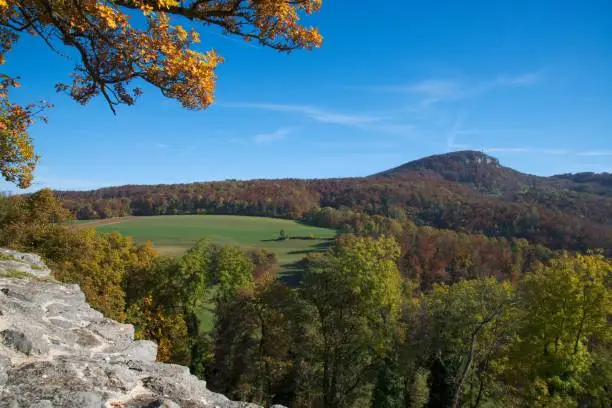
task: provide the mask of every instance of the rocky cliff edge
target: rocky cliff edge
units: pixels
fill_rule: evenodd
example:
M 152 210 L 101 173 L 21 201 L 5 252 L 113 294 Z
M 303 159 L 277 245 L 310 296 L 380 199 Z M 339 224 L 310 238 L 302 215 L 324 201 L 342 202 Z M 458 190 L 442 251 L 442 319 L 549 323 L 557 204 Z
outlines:
M 77 285 L 62 284 L 52 279 L 49 270 L 38 256 L 0 248 L 0 408 L 108 408 L 112 407 L 135 408 L 257 408 L 253 404 L 231 401 L 223 395 L 214 393 L 206 388 L 206 383 L 191 375 L 186 367 L 155 362 L 157 347 L 153 341 L 134 341 L 134 327 L 108 319 L 87 304 L 83 293 Z

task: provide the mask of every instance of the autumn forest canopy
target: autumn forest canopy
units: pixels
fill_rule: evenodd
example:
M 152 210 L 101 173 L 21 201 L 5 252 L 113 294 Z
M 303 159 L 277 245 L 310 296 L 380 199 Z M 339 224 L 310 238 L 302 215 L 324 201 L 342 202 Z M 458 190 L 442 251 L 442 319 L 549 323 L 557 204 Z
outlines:
M 0 246 L 42 255 L 59 281 L 79 284 L 91 305 L 108 317 L 134 325 L 137 338 L 157 341 L 159 361 L 185 365 L 215 392 L 268 407 L 278 403 L 291 408 L 400 408 L 611 407 L 612 397 L 612 175 L 608 173 L 568 173 L 547 177 L 521 173 L 484 152 L 464 150 L 422 158 L 366 177 L 305 179 L 287 178 L 167 184 L 111 186 L 91 191 L 39 191 L 0 197 Z M 25 36 L 34 36 L 36 44 L 72 58 L 74 69 L 58 80 L 56 90 L 83 105 L 98 97 L 114 114 L 119 106 L 135 104 L 145 88 L 177 101 L 186 109 L 203 110 L 214 102 L 216 70 L 224 58 L 205 41 L 211 28 L 242 41 L 286 53 L 320 47 L 323 36 L 307 23 L 310 14 L 321 11 L 321 0 L 0 0 L 0 64 L 11 58 L 11 48 Z M 88 226 L 118 223 L 123 219 L 178 219 L 196 231 L 194 217 L 220 215 L 217 228 L 231 228 L 229 220 L 252 218 L 276 225 L 299 226 L 300 235 L 280 229 L 274 236 L 250 236 L 245 242 L 266 241 L 266 248 L 202 235 L 180 254 L 160 255 L 154 242 L 135 240 L 118 232 L 102 233 Z M 31 187 L 39 157 L 29 133 L 32 124 L 53 113 L 48 102 L 19 103 L 10 98 L 20 79 L 0 71 L 0 175 L 21 188 Z M 377 119 L 323 114 L 309 107 L 289 107 L 340 125 L 356 120 L 359 129 Z M 533 78 L 499 78 L 478 88 L 524 85 Z M 439 99 L 449 95 L 449 88 L 431 82 L 423 89 Z M 277 248 L 284 244 L 290 263 L 279 259 Z
M 138 336 L 159 342 L 159 360 L 189 365 L 193 373 L 207 379 L 209 387 L 236 399 L 252 401 L 268 406 L 277 403 L 292 407 L 407 407 L 607 406 L 611 400 L 611 334 L 609 321 L 612 310 L 610 243 L 609 192 L 604 178 L 582 175 L 541 178 L 503 167 L 497 160 L 476 152 L 463 152 L 427 158 L 363 179 L 232 181 L 175 185 L 113 187 L 89 192 L 57 192 L 57 199 L 50 190 L 2 199 L 0 245 L 41 253 L 50 262 L 59 280 L 80 283 L 90 303 L 109 316 L 135 324 Z M 279 260 L 273 252 L 224 245 L 204 239 L 180 256 L 160 257 L 150 243 L 139 245 L 117 233 L 98 233 L 65 220 L 131 216 L 167 215 L 169 221 L 177 214 L 229 214 L 294 219 L 303 224 L 336 229 L 338 236 L 318 250 L 308 251 L 294 266 L 296 280 L 281 279 Z M 275 240 L 316 238 L 290 236 L 281 230 Z M 202 319 L 202 312 L 214 314 L 211 324 Z

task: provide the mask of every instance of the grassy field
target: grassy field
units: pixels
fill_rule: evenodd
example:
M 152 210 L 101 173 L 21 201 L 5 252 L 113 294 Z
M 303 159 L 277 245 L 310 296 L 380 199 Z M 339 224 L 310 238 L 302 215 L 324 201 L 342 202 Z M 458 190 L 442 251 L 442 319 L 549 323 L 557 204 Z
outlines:
M 76 222 L 80 226 L 92 227 L 101 232 L 110 232 L 117 231 L 124 235 L 132 236 L 136 243 L 144 243 L 149 239 L 160 253 L 166 255 L 179 255 L 194 245 L 197 240 L 205 237 L 216 243 L 237 246 L 245 248 L 263 248 L 276 254 L 281 267 L 280 276 L 291 284 L 296 284 L 299 279 L 299 270 L 293 265 L 310 252 L 323 249 L 336 234 L 335 230 L 302 225 L 294 221 L 259 217 L 212 215 L 178 215 L 170 216 L 126 217 L 112 219 Z M 203 332 L 211 330 L 214 323 L 214 305 L 206 304 L 198 314 Z M 307 237 L 311 234 L 316 239 L 291 239 L 280 241 L 276 239 L 282 229 L 290 237 Z
M 179 255 L 194 245 L 198 239 L 205 237 L 216 243 L 251 248 L 262 248 L 276 253 L 283 273 L 289 272 L 292 264 L 301 259 L 307 253 L 321 247 L 337 234 L 334 230 L 303 225 L 291 220 L 257 217 L 214 215 L 176 215 L 169 216 L 127 217 L 111 219 L 79 222 L 79 225 L 93 227 L 102 232 L 117 231 L 124 235 L 132 236 L 137 243 L 143 243 L 150 240 L 158 251 L 165 255 Z M 277 241 L 280 230 L 284 230 L 290 236 L 306 237 L 311 234 L 317 239 L 293 239 Z

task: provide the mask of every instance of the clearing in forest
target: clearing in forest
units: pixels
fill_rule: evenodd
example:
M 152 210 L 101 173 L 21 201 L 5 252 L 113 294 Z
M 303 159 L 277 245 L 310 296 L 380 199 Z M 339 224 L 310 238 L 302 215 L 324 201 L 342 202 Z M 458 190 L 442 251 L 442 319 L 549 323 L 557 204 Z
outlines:
M 250 248 L 263 248 L 276 254 L 281 268 L 279 276 L 290 285 L 295 285 L 299 282 L 301 269 L 295 264 L 310 252 L 324 250 L 336 235 L 336 230 L 304 225 L 291 220 L 259 217 L 220 215 L 170 215 L 166 216 L 157 216 L 127 217 L 88 221 L 77 221 L 78 226 L 92 227 L 101 232 L 110 232 L 117 231 L 123 235 L 132 236 L 136 243 L 144 243 L 150 239 L 157 251 L 164 255 L 180 255 L 193 246 L 200 238 L 207 238 L 215 243 Z M 198 313 L 201 324 L 201 330 L 205 332 L 210 331 L 214 324 L 214 304 L 206 303 Z M 281 229 L 289 239 L 278 240 Z
M 199 238 L 207 238 L 216 243 L 237 246 L 245 248 L 263 248 L 276 254 L 283 272 L 288 272 L 293 264 L 303 258 L 306 253 L 323 248 L 336 234 L 335 230 L 304 225 L 292 220 L 258 217 L 222 215 L 171 215 L 165 216 L 128 217 L 79 222 L 79 225 L 93 227 L 100 232 L 108 232 L 117 231 L 124 235 L 132 236 L 136 243 L 144 243 L 149 239 L 160 253 L 166 255 L 179 255 L 194 245 Z M 291 239 L 277 240 L 282 229 Z

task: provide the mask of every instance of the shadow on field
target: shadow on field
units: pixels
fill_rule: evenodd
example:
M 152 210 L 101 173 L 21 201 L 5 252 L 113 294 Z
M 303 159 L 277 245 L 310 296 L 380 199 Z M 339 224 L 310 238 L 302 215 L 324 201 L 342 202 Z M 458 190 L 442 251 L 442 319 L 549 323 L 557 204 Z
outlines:
M 290 264 L 286 264 L 282 266 L 285 272 L 278 276 L 278 280 L 289 287 L 294 288 L 298 287 L 303 279 L 304 273 L 304 268 L 303 261 L 301 260 Z
M 284 271 L 278 278 L 281 282 L 290 287 L 297 287 L 303 278 L 306 262 L 304 258 L 300 260 L 292 263 L 281 265 Z M 311 253 L 321 253 L 326 251 L 333 244 L 333 240 L 329 240 L 317 244 L 308 249 L 291 251 L 287 253 L 292 255 L 300 254 L 305 256 Z
M 306 255 L 306 254 L 326 251 L 328 248 L 332 246 L 333 242 L 331 241 L 325 241 L 312 246 L 309 248 L 304 249 L 300 250 L 288 251 L 287 254 L 295 255 L 300 254 Z
M 291 237 L 284 238 L 262 239 L 261 242 L 279 242 L 293 240 L 301 240 L 308 241 L 317 240 L 328 241 L 332 241 L 336 239 L 335 237 L 320 237 L 298 236 L 289 236 Z

